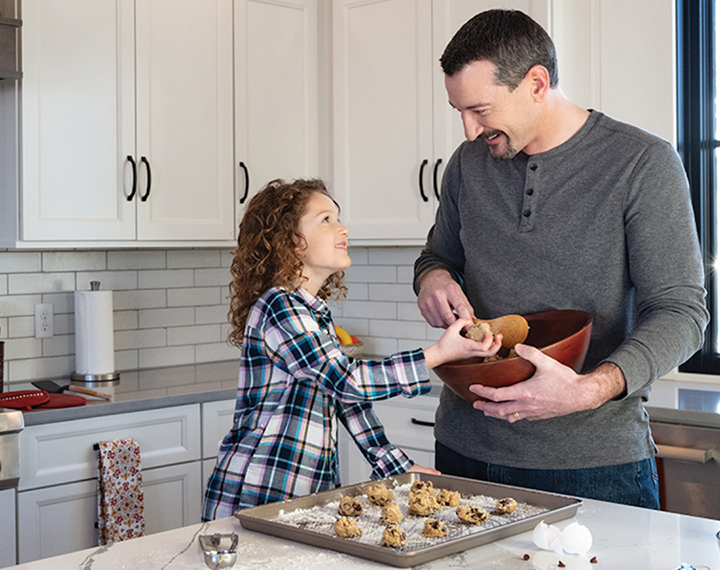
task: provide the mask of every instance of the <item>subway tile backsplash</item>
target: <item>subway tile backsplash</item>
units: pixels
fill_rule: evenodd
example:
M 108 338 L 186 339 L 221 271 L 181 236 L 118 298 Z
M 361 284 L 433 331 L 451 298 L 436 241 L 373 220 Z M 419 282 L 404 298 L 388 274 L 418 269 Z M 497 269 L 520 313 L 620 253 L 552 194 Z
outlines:
M 57 251 L 0 251 L 0 340 L 5 341 L 5 389 L 25 389 L 33 379 L 66 378 L 74 371 L 74 290 L 89 290 L 90 281 L 100 281 L 102 290 L 113 290 L 116 368 L 121 371 L 229 361 L 238 359 L 238 350 L 226 343 L 229 325 L 227 321 L 229 272 L 232 256 L 230 249 L 193 249 L 187 250 Z M 412 288 L 412 266 L 421 248 L 414 247 L 354 247 L 349 250 L 354 265 L 346 271 L 347 299 L 331 303 L 335 322 L 364 341 L 366 355 L 387 355 L 398 351 L 427 346 L 441 334 L 427 325 L 419 313 Z M 40 303 L 52 303 L 54 307 L 54 337 L 37 340 L 34 335 L 34 306 Z

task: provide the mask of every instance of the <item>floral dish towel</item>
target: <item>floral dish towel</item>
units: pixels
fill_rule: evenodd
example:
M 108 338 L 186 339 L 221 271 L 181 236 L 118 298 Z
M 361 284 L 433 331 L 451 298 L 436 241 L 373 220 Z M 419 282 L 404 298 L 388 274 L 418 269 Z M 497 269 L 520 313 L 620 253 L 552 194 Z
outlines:
M 142 482 L 140 451 L 139 445 L 131 438 L 100 442 L 97 444 L 98 456 L 98 537 L 99 546 L 143 536 L 145 531 L 144 514 L 144 500 Z

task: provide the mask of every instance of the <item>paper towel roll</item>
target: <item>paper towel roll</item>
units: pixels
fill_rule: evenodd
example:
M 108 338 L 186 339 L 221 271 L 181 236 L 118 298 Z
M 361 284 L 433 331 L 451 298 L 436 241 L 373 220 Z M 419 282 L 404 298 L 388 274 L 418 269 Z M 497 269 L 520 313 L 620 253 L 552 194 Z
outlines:
M 76 357 L 76 373 L 84 375 L 92 375 L 109 374 L 115 372 L 114 359 L 113 299 L 111 291 L 75 291 L 75 335 Z

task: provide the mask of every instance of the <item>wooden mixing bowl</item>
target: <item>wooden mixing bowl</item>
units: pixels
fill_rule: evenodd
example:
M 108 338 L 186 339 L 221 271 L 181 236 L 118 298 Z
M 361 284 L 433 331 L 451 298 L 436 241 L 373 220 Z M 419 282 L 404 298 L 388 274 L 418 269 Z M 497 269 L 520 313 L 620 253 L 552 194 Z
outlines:
M 592 325 L 592 316 L 587 312 L 575 310 L 553 310 L 524 315 L 530 327 L 528 336 L 524 344 L 538 347 L 545 354 L 579 372 L 585 360 L 590 340 Z M 434 370 L 444 383 L 459 396 L 471 403 L 480 398 L 467 389 L 473 384 L 495 387 L 507 386 L 529 379 L 536 369 L 530 362 L 519 357 L 513 357 L 484 363 L 481 358 L 475 358 L 451 362 L 438 366 Z

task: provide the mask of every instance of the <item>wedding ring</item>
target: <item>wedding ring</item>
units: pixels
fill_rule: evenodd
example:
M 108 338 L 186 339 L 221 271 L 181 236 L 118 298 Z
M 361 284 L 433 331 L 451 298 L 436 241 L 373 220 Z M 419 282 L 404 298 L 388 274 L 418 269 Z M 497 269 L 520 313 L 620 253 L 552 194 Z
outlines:
M 521 420 L 521 417 L 519 413 L 515 411 L 514 416 L 516 420 Z

